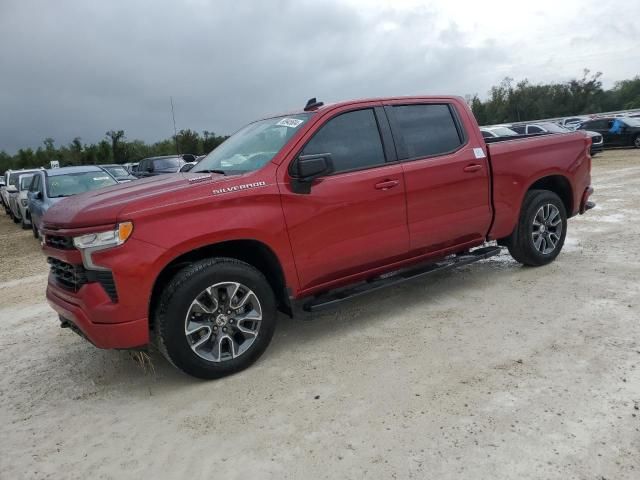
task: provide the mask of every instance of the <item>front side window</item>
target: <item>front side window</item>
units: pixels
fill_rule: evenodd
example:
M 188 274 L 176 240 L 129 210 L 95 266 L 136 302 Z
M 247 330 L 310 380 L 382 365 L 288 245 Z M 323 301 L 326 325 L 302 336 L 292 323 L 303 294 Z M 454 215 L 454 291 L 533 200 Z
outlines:
M 46 185 L 49 198 L 55 198 L 66 197 L 93 190 L 112 185 L 117 185 L 116 180 L 105 172 L 97 171 L 86 172 L 51 176 L 47 177 Z
M 407 159 L 450 153 L 462 145 L 462 140 L 448 104 L 423 104 L 421 105 L 414 105 L 394 106 L 387 110 L 392 112 L 397 133 L 403 140 L 400 144 L 400 158 Z
M 532 134 L 535 133 L 542 133 L 545 131 L 541 128 L 536 126 L 529 126 L 528 129 L 528 133 Z
M 375 115 L 373 109 L 364 109 L 341 114 L 331 119 L 323 125 L 303 149 L 301 155 L 330 153 L 332 158 L 335 173 L 362 169 L 382 165 L 386 161 Z
M 190 172 L 201 172 L 220 171 L 231 174 L 242 174 L 260 169 L 273 159 L 288 142 L 302 127 L 312 114 L 304 113 L 266 119 L 254 122 L 244 127 L 222 143 L 198 163 Z

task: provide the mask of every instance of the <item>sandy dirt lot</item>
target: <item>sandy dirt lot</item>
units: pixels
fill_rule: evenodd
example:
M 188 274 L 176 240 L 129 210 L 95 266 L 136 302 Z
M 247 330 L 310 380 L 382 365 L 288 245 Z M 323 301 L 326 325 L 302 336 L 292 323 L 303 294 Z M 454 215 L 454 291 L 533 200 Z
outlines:
M 176 371 L 157 355 L 152 356 L 155 372 L 144 372 L 125 351 L 99 351 L 68 330 L 62 330 L 44 299 L 47 265 L 29 231 L 22 231 L 2 214 L 0 220 L 0 479 L 248 478 L 283 478 L 612 479 L 640 479 L 640 151 L 618 150 L 594 157 L 593 177 L 598 208 L 571 221 L 564 251 L 553 265 L 536 269 L 520 267 L 506 255 L 364 297 L 306 323 L 282 317 L 271 347 L 255 366 L 233 377 L 211 382 L 196 381 Z

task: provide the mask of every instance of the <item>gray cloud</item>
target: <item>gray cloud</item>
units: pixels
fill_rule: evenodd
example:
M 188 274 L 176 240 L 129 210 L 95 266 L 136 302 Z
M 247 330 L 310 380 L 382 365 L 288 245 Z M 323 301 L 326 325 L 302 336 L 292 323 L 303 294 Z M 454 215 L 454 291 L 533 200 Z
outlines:
M 258 116 L 301 107 L 311 95 L 326 101 L 365 96 L 450 93 L 483 93 L 519 60 L 504 41 L 484 40 L 477 42 L 465 36 L 454 22 L 446 23 L 435 9 L 424 7 L 405 10 L 386 8 L 371 9 L 337 1 L 290 0 L 217 2 L 213 1 L 112 1 L 108 2 L 5 0 L 0 7 L 0 148 L 12 152 L 21 147 L 38 145 L 46 137 L 53 137 L 58 144 L 70 142 L 77 135 L 85 142 L 99 141 L 108 129 L 125 129 L 128 138 L 155 141 L 172 135 L 169 96 L 174 98 L 178 127 L 229 133 Z

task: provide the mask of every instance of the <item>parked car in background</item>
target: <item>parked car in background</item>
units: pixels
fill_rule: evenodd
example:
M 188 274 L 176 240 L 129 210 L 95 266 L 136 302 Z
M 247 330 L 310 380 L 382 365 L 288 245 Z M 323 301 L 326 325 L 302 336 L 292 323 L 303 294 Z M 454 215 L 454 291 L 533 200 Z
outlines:
M 73 166 L 37 171 L 33 176 L 28 193 L 28 208 L 34 236 L 38 238 L 42 223 L 42 218 L 49 208 L 64 198 L 105 187 L 118 184 L 114 177 L 98 166 Z
M 124 163 L 123 165 L 127 170 L 130 174 L 135 175 L 135 171 L 136 171 L 139 164 L 139 162 L 136 162 L 132 163 Z
M 498 138 L 503 137 L 518 136 L 519 134 L 513 130 L 509 128 L 502 126 L 492 126 L 488 127 L 480 127 L 480 131 L 484 139 L 491 138 Z
M 19 194 L 19 180 L 21 175 L 24 174 L 36 172 L 38 170 L 15 170 L 10 172 L 4 194 L 4 202 L 5 202 L 8 215 L 17 223 L 21 220 L 14 215 L 16 211 L 15 203 Z
M 541 122 L 517 124 L 512 125 L 511 128 L 521 134 L 528 134 L 526 135 L 537 134 L 564 133 L 570 133 L 572 130 L 549 121 L 550 122 Z M 584 133 L 591 138 L 592 142 L 590 153 L 593 155 L 603 151 L 603 136 L 597 132 L 584 130 Z
M 100 167 L 107 171 L 110 175 L 114 177 L 118 183 L 124 183 L 132 181 L 137 179 L 137 177 L 133 175 L 126 169 L 124 165 L 114 164 L 109 165 L 100 165 Z
M 590 119 L 592 117 L 586 116 L 575 116 L 571 117 L 568 117 L 560 120 L 555 123 L 566 128 L 572 131 L 576 129 L 581 123 Z
M 27 201 L 27 193 L 33 177 L 33 173 L 27 173 L 18 175 L 18 193 L 10 195 L 10 206 L 12 213 L 13 219 L 15 223 L 21 223 L 22 229 L 28 229 L 30 226 L 30 221 L 27 217 L 28 210 Z
M 632 146 L 636 148 L 640 148 L 640 119 L 628 117 L 606 117 L 604 118 L 598 118 L 584 122 L 579 126 L 578 130 L 587 130 L 599 133 L 604 138 L 604 147 L 611 147 Z
M 162 156 L 146 158 L 140 161 L 135 175 L 139 178 L 179 172 L 182 167 L 186 162 L 181 155 L 174 155 L 170 156 Z
M 6 171 L 0 178 L 0 204 L 4 207 L 5 207 L 4 200 L 4 191 L 6 187 L 5 178 Z

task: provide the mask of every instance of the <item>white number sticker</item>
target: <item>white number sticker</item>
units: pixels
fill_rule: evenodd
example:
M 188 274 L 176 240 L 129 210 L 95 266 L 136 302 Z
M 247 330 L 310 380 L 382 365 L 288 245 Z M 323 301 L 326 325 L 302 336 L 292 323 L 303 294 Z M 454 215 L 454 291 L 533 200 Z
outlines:
M 296 128 L 301 124 L 303 123 L 303 120 L 296 119 L 290 118 L 284 118 L 275 125 L 280 126 L 284 126 L 292 128 Z
M 485 158 L 485 156 L 484 152 L 482 148 L 475 148 L 473 149 L 476 160 L 477 159 Z

